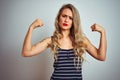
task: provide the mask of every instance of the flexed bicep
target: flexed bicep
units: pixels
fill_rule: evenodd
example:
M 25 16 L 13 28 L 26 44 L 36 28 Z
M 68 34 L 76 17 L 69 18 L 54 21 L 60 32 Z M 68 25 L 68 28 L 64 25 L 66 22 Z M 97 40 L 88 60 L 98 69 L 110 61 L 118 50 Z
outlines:
M 99 59 L 98 56 L 97 48 L 87 39 L 89 38 L 85 38 L 85 40 L 84 40 L 86 44 L 87 45 L 86 50 L 88 53 L 89 54 L 96 59 Z
M 51 43 L 51 38 L 47 38 L 33 45 L 30 50 L 28 50 L 24 51 L 24 56 L 27 57 L 33 56 L 41 53 L 47 48 L 48 48 L 48 47 Z

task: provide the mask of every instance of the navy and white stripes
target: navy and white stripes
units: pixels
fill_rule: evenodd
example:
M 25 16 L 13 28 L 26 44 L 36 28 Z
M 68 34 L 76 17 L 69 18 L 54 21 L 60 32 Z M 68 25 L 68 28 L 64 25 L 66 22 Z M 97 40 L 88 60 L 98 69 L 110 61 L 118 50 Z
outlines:
M 67 49 L 69 50 L 63 49 L 58 49 L 58 53 L 57 57 L 58 57 L 57 61 L 54 62 L 54 71 L 52 75 L 51 80 L 82 80 L 82 70 L 81 65 L 79 69 L 76 68 L 74 64 L 74 59 L 75 55 L 74 54 L 74 50 L 72 49 Z

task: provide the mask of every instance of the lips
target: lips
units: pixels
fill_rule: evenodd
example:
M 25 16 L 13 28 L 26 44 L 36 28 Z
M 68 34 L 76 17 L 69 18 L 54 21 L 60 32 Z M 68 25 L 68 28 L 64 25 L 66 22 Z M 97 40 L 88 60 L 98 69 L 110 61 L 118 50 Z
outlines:
M 68 26 L 68 24 L 64 23 L 63 22 L 63 26 Z

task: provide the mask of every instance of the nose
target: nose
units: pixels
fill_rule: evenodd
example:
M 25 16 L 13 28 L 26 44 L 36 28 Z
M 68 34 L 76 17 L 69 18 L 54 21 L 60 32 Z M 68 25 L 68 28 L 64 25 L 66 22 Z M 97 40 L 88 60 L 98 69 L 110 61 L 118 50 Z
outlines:
M 68 22 L 69 18 L 67 16 L 65 19 L 65 22 Z

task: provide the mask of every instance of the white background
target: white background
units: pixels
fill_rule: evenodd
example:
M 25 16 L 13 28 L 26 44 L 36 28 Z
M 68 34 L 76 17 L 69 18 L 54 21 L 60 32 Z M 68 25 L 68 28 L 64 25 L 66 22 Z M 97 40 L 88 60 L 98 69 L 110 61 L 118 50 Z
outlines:
M 96 60 L 86 53 L 85 57 L 87 61 L 83 64 L 83 79 L 86 80 L 119 80 L 120 78 L 120 61 L 119 63 L 120 55 L 120 30 L 120 1 L 118 0 L 65 0 L 67 1 L 61 0 L 1 0 L 0 3 L 0 80 L 49 80 L 52 74 L 53 70 L 53 55 L 50 51 L 50 49 L 48 49 L 41 54 L 33 57 L 28 57 L 26 58 L 21 56 L 21 52 L 24 39 L 26 33 L 28 29 L 30 24 L 37 18 L 39 18 L 43 20 L 44 24 L 44 26 L 40 28 L 34 30 L 32 41 L 33 39 L 33 44 L 40 41 L 41 40 L 52 35 L 54 31 L 54 21 L 58 11 L 63 4 L 70 3 L 74 5 L 78 10 L 80 14 L 81 18 L 82 27 L 84 32 L 86 35 L 95 46 L 98 47 L 99 37 L 99 33 L 95 32 L 91 32 L 90 26 L 94 23 L 97 23 L 101 25 L 106 29 L 107 37 L 107 58 L 105 62 L 103 62 Z

